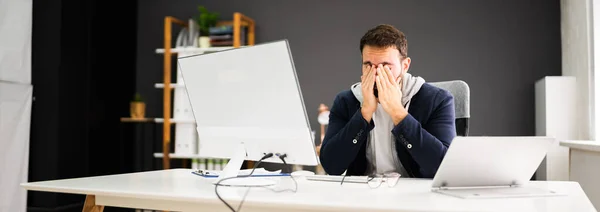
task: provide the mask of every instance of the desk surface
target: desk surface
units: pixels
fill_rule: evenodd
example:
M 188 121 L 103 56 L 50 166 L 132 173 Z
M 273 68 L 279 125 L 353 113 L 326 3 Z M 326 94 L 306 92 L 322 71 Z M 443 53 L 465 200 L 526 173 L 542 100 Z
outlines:
M 401 179 L 394 188 L 388 188 L 385 183 L 376 189 L 372 189 L 366 184 L 360 184 L 327 182 L 309 181 L 299 177 L 297 193 L 283 192 L 278 193 L 262 188 L 254 188 L 250 190 L 242 207 L 243 211 L 304 211 L 500 211 L 596 211 L 577 182 L 556 182 L 534 181 L 529 185 L 551 189 L 569 194 L 568 196 L 491 199 L 463 199 L 430 192 L 431 180 L 415 179 Z M 173 169 L 161 171 L 155 171 L 116 175 L 27 183 L 21 185 L 29 190 L 64 193 L 95 195 L 97 205 L 177 211 L 227 211 L 226 207 L 217 199 L 211 179 L 193 175 L 189 169 Z M 243 188 L 233 188 L 219 187 L 220 195 L 235 208 L 247 190 Z M 289 177 L 281 177 L 282 183 L 288 188 L 294 185 Z

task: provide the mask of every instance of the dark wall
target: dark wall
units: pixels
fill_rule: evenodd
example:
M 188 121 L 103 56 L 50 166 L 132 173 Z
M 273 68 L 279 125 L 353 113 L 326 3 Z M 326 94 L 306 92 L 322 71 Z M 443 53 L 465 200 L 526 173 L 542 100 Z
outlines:
M 59 154 L 57 140 L 58 140 L 58 103 L 58 86 L 60 59 L 55 53 L 61 51 L 60 35 L 61 21 L 61 1 L 56 0 L 53 4 L 48 1 L 35 1 L 33 4 L 33 20 L 32 25 L 33 29 L 32 40 L 32 80 L 34 101 L 32 107 L 31 133 L 30 142 L 29 174 L 28 181 L 35 181 L 55 178 L 58 174 L 58 156 Z M 57 194 L 52 193 L 32 192 L 28 192 L 28 209 L 30 212 L 32 207 L 44 208 L 57 207 Z
M 558 0 L 513 0 L 411 1 L 390 0 L 386 1 L 331 0 L 279 1 L 258 0 L 252 1 L 230 0 L 211 1 L 189 0 L 138 1 L 137 88 L 148 98 L 150 116 L 162 116 L 162 90 L 153 88 L 153 84 L 162 81 L 162 55 L 153 53 L 156 48 L 162 48 L 163 36 L 163 17 L 172 16 L 185 20 L 197 15 L 197 5 L 205 5 L 208 9 L 221 13 L 223 19 L 231 19 L 232 12 L 242 12 L 257 22 L 256 37 L 258 43 L 282 39 L 289 40 L 306 104 L 313 126 L 318 135 L 317 110 L 319 103 L 331 104 L 336 94 L 360 79 L 360 65 L 359 38 L 370 28 L 381 23 L 393 24 L 408 35 L 409 55 L 412 59 L 411 73 L 424 77 L 427 81 L 464 80 L 471 86 L 471 135 L 534 135 L 534 82 L 545 75 L 561 75 L 560 23 L 560 6 Z
M 128 103 L 131 99 L 135 88 L 135 42 L 136 2 L 121 3 L 117 5 L 110 2 L 91 0 L 57 0 L 53 1 L 33 1 L 32 55 L 32 79 L 34 100 L 32 110 L 29 169 L 29 182 L 122 173 L 133 171 L 131 161 L 123 157 L 131 144 L 120 140 L 119 117 L 128 116 Z M 29 191 L 28 196 L 28 211 L 61 211 L 81 211 L 85 196 Z M 119 209 L 108 208 L 104 211 L 114 211 Z

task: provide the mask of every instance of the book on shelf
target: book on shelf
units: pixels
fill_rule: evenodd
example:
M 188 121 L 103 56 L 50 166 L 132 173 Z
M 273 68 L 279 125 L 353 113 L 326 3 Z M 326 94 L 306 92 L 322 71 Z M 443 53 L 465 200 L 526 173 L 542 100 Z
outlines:
M 229 34 L 233 34 L 233 26 L 231 25 L 225 25 L 223 26 L 218 26 L 210 27 L 209 30 L 209 34 L 212 35 L 218 35 Z
M 211 42 L 211 46 L 219 47 L 224 46 L 232 46 L 234 37 L 233 36 L 233 26 L 231 25 L 226 25 L 224 26 L 218 26 L 209 28 L 209 34 Z M 247 27 L 241 27 L 240 38 L 240 45 L 247 45 L 246 43 Z
M 232 46 L 233 44 L 233 40 L 211 40 L 211 46 L 219 47 L 220 46 Z
M 231 40 L 233 39 L 233 35 L 231 34 L 218 34 L 214 35 L 210 35 L 210 39 L 213 40 Z

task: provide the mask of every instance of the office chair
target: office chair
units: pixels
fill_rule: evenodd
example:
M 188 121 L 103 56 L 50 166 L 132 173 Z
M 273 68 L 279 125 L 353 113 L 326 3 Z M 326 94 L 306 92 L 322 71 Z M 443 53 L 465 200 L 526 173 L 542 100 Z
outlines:
M 470 106 L 470 90 L 468 85 L 466 82 L 459 80 L 452 80 L 454 81 L 431 82 L 430 84 L 439 88 L 446 90 L 452 94 L 454 98 L 455 108 L 455 116 L 456 131 L 458 136 L 468 136 L 469 130 Z

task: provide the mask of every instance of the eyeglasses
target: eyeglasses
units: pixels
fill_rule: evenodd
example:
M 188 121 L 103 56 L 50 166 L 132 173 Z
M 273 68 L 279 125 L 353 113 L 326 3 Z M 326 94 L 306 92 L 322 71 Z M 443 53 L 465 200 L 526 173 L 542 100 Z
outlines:
M 372 188 L 377 188 L 382 185 L 385 181 L 388 185 L 388 187 L 394 187 L 397 183 L 401 175 L 399 173 L 393 172 L 389 172 L 391 173 L 378 174 L 368 175 L 367 178 L 367 184 Z M 342 186 L 347 175 L 344 175 L 341 181 Z
M 393 172 L 391 173 L 386 173 L 382 174 L 370 175 L 368 179 L 368 184 L 370 188 L 376 188 L 380 187 L 385 181 L 387 183 L 388 187 L 395 187 L 398 182 L 401 175 L 398 173 Z

